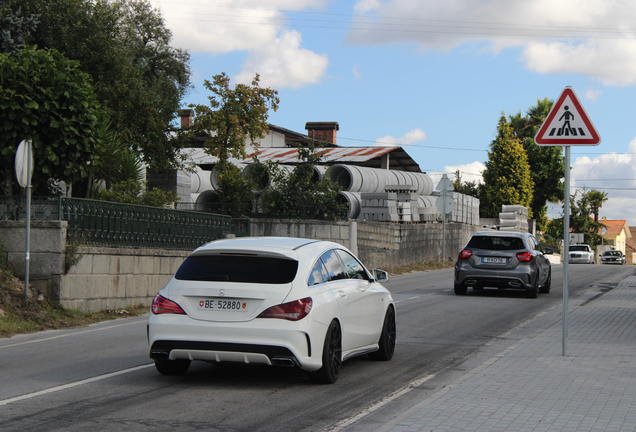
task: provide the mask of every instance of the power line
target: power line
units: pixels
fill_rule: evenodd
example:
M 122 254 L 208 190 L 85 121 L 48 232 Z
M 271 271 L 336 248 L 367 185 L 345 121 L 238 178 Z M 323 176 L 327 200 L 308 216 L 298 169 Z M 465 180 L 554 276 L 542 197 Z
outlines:
M 532 24 L 447 20 L 404 17 L 394 17 L 378 15 L 342 14 L 320 12 L 298 11 L 270 8 L 251 8 L 213 4 L 189 3 L 165 1 L 160 3 L 198 6 L 196 7 L 209 6 L 217 8 L 254 11 L 268 11 L 288 14 L 307 15 L 321 17 L 348 17 L 347 21 L 332 19 L 307 19 L 284 17 L 260 17 L 271 22 L 253 21 L 232 21 L 200 18 L 209 14 L 217 17 L 260 18 L 243 14 L 227 15 L 229 14 L 203 13 L 199 10 L 191 13 L 182 11 L 170 12 L 172 18 L 176 19 L 234 24 L 281 25 L 291 22 L 316 22 L 336 24 L 319 26 L 309 25 L 294 25 L 298 27 L 350 30 L 391 31 L 409 33 L 424 33 L 457 34 L 485 36 L 511 36 L 547 38 L 566 37 L 589 39 L 636 39 L 628 33 L 636 31 L 636 29 L 624 29 L 601 27 L 556 26 Z M 191 14 L 197 18 L 177 18 L 173 14 Z M 513 33 L 516 32 L 541 32 L 536 34 L 530 33 Z M 400 25 L 399 29 L 389 28 Z M 272 20 L 280 22 L 273 24 Z M 405 26 L 413 28 L 406 30 Z

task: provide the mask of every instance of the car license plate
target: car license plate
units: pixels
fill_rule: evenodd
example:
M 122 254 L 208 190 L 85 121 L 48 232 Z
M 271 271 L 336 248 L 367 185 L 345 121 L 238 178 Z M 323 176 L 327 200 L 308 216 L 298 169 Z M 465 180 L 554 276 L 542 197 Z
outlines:
M 199 310 L 221 311 L 226 312 L 248 312 L 249 308 L 249 302 L 245 300 L 233 299 L 229 299 L 213 298 L 211 299 L 203 299 L 199 300 L 198 305 Z
M 506 259 L 505 258 L 487 257 L 482 257 L 482 263 L 487 263 L 504 264 L 506 263 Z

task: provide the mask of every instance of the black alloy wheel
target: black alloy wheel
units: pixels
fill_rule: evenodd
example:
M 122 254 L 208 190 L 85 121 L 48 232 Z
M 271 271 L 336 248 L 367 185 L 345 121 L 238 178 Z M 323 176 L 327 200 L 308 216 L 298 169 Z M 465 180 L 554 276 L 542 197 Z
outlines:
M 338 322 L 334 320 L 330 325 L 325 338 L 322 357 L 322 366 L 318 371 L 308 373 L 310 380 L 314 382 L 326 384 L 332 384 L 338 379 L 340 372 L 342 360 L 342 343 L 341 330 Z
M 369 357 L 374 360 L 387 361 L 393 357 L 396 343 L 396 327 L 395 312 L 392 306 L 388 307 L 379 341 L 379 349 L 376 351 L 369 354 Z

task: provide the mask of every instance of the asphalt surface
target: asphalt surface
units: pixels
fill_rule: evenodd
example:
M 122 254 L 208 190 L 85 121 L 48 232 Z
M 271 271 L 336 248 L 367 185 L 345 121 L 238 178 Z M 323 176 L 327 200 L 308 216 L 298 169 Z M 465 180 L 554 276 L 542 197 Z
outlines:
M 403 415 L 523 340 L 531 339 L 560 322 L 560 266 L 554 266 L 552 293 L 527 300 L 524 292 L 488 290 L 478 293 L 469 291 L 468 296 L 455 296 L 452 290 L 452 270 L 421 273 L 392 278 L 387 285 L 394 295 L 398 313 L 398 346 L 391 362 L 375 362 L 363 357 L 345 361 L 340 379 L 332 386 L 317 386 L 309 383 L 305 374 L 297 369 L 258 367 L 218 367 L 196 361 L 183 377 L 164 377 L 157 373 L 148 358 L 144 317 L 114 321 L 83 328 L 26 335 L 0 341 L 0 431 L 109 430 L 310 431 L 365 431 L 402 427 Z M 636 271 L 632 267 L 570 266 L 571 309 L 581 308 Z

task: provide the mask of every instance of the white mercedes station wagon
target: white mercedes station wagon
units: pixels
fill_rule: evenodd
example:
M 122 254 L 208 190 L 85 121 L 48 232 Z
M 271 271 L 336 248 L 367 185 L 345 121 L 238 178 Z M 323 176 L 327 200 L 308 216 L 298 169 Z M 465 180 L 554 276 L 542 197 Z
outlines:
M 170 281 L 154 298 L 148 322 L 149 353 L 160 373 L 173 375 L 186 373 L 191 361 L 252 363 L 301 368 L 309 372 L 310 379 L 315 382 L 332 383 L 338 379 L 342 360 L 365 354 L 376 360 L 391 360 L 396 342 L 396 314 L 391 293 L 379 283 L 389 280 L 386 271 L 376 270 L 371 274 L 349 250 L 337 243 L 300 238 L 246 237 L 211 242 L 195 250 L 183 263 Z

